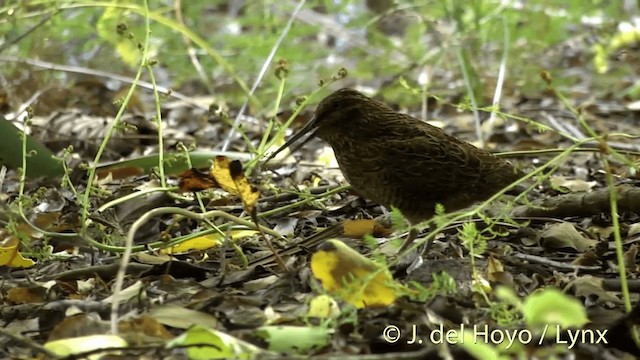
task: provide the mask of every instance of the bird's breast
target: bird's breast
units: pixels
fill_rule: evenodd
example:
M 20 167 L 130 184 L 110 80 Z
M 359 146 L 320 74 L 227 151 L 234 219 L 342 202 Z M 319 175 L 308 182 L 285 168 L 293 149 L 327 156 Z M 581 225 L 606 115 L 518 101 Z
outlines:
M 364 197 L 369 199 L 382 205 L 388 206 L 393 204 L 394 193 L 393 174 L 389 174 L 390 168 L 384 164 L 384 158 L 375 150 L 371 148 L 362 148 L 355 152 L 353 146 L 345 145 L 346 146 L 338 149 L 334 148 L 336 159 L 345 178 L 355 191 Z M 352 151 L 341 151 L 348 148 Z

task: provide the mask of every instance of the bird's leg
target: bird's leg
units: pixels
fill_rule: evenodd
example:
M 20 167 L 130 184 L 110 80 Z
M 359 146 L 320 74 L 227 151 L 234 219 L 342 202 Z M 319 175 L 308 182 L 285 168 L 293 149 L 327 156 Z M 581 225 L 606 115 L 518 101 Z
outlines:
M 419 232 L 416 228 L 412 227 L 411 228 L 406 238 L 398 252 L 399 254 L 404 252 L 413 242 L 417 236 Z
M 398 254 L 403 253 L 413 242 L 416 238 L 419 233 L 418 229 L 412 227 L 409 232 L 406 238 L 398 252 Z M 427 242 L 424 248 L 421 252 L 423 256 L 428 254 L 433 243 L 433 239 L 431 236 Z
M 421 252 L 421 256 L 423 257 L 429 253 L 430 249 L 434 242 L 434 238 L 432 237 L 430 237 L 427 242 L 425 246 Z

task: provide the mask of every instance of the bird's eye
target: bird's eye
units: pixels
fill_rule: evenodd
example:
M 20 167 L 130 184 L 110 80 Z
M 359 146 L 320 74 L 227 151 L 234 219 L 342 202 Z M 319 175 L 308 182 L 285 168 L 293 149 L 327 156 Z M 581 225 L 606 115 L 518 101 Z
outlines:
M 342 106 L 339 102 L 333 102 L 325 104 L 317 109 L 317 116 L 323 117 L 334 113 L 340 110 L 341 110 Z

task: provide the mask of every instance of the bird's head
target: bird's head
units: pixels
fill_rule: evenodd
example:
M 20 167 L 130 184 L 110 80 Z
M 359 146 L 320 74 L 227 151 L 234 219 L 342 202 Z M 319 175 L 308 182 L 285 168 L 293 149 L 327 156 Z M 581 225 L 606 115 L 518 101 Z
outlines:
M 277 155 L 281 151 L 290 146 L 301 138 L 306 137 L 294 149 L 300 148 L 316 135 L 323 138 L 332 133 L 344 131 L 351 124 L 355 121 L 362 121 L 363 117 L 361 112 L 365 106 L 380 106 L 381 104 L 374 101 L 358 91 L 348 88 L 344 88 L 334 92 L 322 100 L 317 107 L 314 116 L 306 125 L 266 159 L 265 163 Z

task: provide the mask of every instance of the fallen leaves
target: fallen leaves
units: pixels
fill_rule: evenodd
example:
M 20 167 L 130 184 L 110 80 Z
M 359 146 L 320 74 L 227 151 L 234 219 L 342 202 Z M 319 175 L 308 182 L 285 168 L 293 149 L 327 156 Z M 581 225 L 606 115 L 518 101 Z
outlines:
M 289 353 L 306 353 L 314 348 L 321 348 L 329 343 L 333 329 L 322 327 L 283 326 L 264 326 L 257 329 L 256 335 L 268 342 L 270 351 Z
M 224 243 L 225 236 L 218 233 L 211 234 L 208 234 L 196 237 L 169 248 L 159 250 L 159 254 L 175 254 L 186 253 L 192 251 L 200 251 L 205 250 L 219 246 Z M 228 236 L 229 239 L 234 241 L 252 236 L 259 232 L 255 230 L 232 230 Z
M 13 288 L 8 290 L 6 296 L 6 302 L 13 304 L 29 304 L 44 303 L 47 297 L 46 295 L 47 289 L 43 287 L 39 286 L 31 286 L 27 287 L 19 287 Z
M 11 236 L 5 240 L 0 248 L 0 266 L 18 267 L 25 268 L 35 265 L 34 261 L 30 259 L 24 258 L 18 250 L 20 243 L 17 237 Z
M 231 160 L 224 156 L 217 156 L 214 160 L 214 164 L 207 174 L 194 169 L 188 170 L 181 175 L 179 187 L 184 192 L 195 192 L 213 188 L 219 188 L 231 194 L 238 195 L 241 199 L 244 206 L 248 213 L 254 214 L 256 210 L 255 205 L 260 195 L 258 189 L 251 185 L 244 175 L 242 164 L 239 160 Z
M 119 336 L 111 335 L 92 335 L 88 336 L 67 338 L 48 342 L 44 344 L 44 348 L 56 355 L 60 357 L 72 357 L 77 354 L 81 354 L 85 352 L 96 351 L 100 349 L 119 348 L 124 348 L 128 346 L 127 342 Z M 106 351 L 100 354 L 102 355 L 106 355 L 110 353 Z M 90 359 L 98 358 L 96 357 L 91 357 Z
M 555 249 L 566 248 L 571 248 L 579 252 L 583 252 L 591 248 L 597 244 L 596 240 L 589 239 L 580 234 L 572 223 L 566 222 L 562 222 L 553 224 L 546 228 L 541 234 L 542 243 L 547 248 Z
M 313 254 L 311 262 L 311 268 L 315 277 L 319 279 L 325 289 L 330 293 L 344 300 L 355 307 L 360 308 L 378 306 L 387 306 L 393 303 L 401 293 L 401 285 L 396 283 L 388 269 L 384 266 L 363 256 L 339 240 L 332 239 L 327 241 L 318 251 Z
M 313 298 L 309 303 L 309 308 L 306 314 L 307 317 L 314 317 L 324 319 L 329 319 L 338 317 L 340 313 L 339 308 L 335 300 L 331 297 L 325 294 L 321 294 Z
M 345 220 L 343 224 L 343 235 L 347 237 L 354 238 L 362 238 L 369 233 L 375 237 L 385 237 L 390 235 L 394 232 L 390 227 L 386 226 L 375 219 L 359 219 L 355 220 Z
M 231 194 L 238 195 L 241 199 L 246 212 L 249 213 L 259 232 L 273 254 L 280 267 L 286 270 L 286 266 L 273 246 L 268 238 L 263 234 L 258 222 L 256 204 L 260 194 L 257 188 L 251 185 L 244 175 L 242 164 L 239 160 L 230 160 L 224 156 L 217 156 L 214 160 L 214 164 L 208 173 L 202 173 L 195 169 L 191 169 L 182 174 L 179 186 L 181 190 L 185 192 L 192 191 L 199 191 L 211 188 L 220 188 Z
M 604 279 L 589 275 L 585 275 L 575 279 L 571 283 L 576 296 L 588 298 L 595 302 L 603 304 L 606 303 L 623 304 L 623 302 L 614 291 L 606 291 L 603 285 Z
M 168 347 L 180 346 L 187 348 L 188 358 L 196 360 L 203 359 L 215 359 L 234 358 L 238 359 L 250 358 L 257 354 L 266 352 L 254 345 L 217 330 L 204 327 L 196 324 L 167 344 Z
M 558 188 L 562 188 L 566 189 L 570 192 L 586 192 L 590 191 L 597 185 L 597 181 L 586 181 L 578 179 L 573 179 L 563 176 L 554 176 L 550 178 L 551 187 Z

